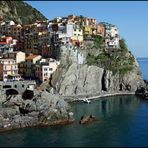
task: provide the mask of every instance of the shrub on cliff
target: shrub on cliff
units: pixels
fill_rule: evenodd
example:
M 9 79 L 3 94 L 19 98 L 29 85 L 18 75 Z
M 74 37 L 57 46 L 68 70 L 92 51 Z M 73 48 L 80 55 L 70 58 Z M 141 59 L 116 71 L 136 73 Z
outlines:
M 100 36 L 96 35 L 94 35 L 93 38 L 95 47 L 98 48 L 102 47 L 104 42 L 104 38 Z
M 128 51 L 128 49 L 124 39 L 120 39 L 122 40 L 119 40 L 119 44 L 121 49 L 125 51 Z
M 109 70 L 113 72 L 113 74 L 120 73 L 118 74 L 123 74 L 123 75 L 127 73 L 133 69 L 133 67 L 134 57 L 127 51 L 125 51 L 126 49 L 124 45 L 124 50 L 120 48 L 118 49 L 115 48 L 103 50 L 101 51 L 103 52 L 98 55 L 97 56 L 90 53 L 87 56 L 86 60 L 88 65 L 95 65 L 99 67 L 103 68 L 107 70 Z

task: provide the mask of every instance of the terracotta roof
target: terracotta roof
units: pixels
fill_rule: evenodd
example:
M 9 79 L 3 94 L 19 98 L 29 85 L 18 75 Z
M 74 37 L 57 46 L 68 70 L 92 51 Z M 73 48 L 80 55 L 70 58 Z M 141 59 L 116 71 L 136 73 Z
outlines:
M 33 59 L 39 55 L 28 55 L 30 56 L 26 57 L 26 60 L 30 60 Z
M 6 42 L 0 42 L 0 44 L 9 44 Z

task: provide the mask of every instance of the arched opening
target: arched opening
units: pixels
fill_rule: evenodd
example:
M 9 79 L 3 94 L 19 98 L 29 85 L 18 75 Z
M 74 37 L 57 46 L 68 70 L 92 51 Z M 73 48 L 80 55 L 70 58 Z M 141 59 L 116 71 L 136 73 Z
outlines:
M 12 95 L 18 95 L 19 94 L 17 90 L 13 89 L 8 89 L 7 91 L 6 89 L 6 94 L 7 96 Z
M 23 94 L 22 93 L 22 98 L 25 100 L 29 99 L 30 101 L 34 96 L 34 92 L 30 90 L 25 90 Z

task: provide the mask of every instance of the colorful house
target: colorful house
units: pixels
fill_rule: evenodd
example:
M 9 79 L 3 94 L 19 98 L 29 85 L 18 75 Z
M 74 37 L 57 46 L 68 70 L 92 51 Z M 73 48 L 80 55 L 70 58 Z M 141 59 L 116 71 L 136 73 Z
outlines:
M 14 59 L 0 59 L 0 79 L 4 81 L 8 80 L 8 76 L 11 75 L 16 76 L 14 75 L 18 75 L 18 65 Z
M 11 58 L 9 59 L 13 59 L 17 62 L 15 63 L 20 63 L 25 61 L 26 55 L 24 52 L 18 51 L 12 51 L 14 52 L 10 52 L 3 54 L 3 58 L 7 59 Z
M 70 37 L 71 42 L 75 45 L 78 43 L 82 44 L 83 42 L 83 30 L 80 26 L 73 23 L 68 23 L 66 26 L 66 30 L 68 37 Z
M 37 79 L 38 78 L 41 82 L 43 82 L 47 80 L 51 77 L 52 73 L 55 72 L 55 71 L 60 63 L 54 59 L 50 58 L 51 59 L 41 59 L 41 60 L 37 62 L 36 67 L 35 75 Z
M 33 78 L 34 80 L 35 76 L 35 65 L 37 61 L 41 59 L 41 56 L 39 55 L 30 54 L 27 58 L 26 56 L 25 69 L 26 69 L 25 73 L 25 77 L 29 78 Z
M 83 32 L 84 36 L 91 36 L 92 34 L 92 30 L 91 26 L 84 26 L 83 28 Z
M 105 25 L 100 23 L 97 25 L 97 35 L 99 35 L 103 37 L 105 37 Z

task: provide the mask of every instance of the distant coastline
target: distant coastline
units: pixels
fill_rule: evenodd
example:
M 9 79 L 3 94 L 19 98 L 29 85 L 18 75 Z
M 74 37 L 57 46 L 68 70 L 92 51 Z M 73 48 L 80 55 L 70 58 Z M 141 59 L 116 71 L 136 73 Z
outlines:
M 142 60 L 148 60 L 148 57 L 139 57 L 135 59 L 142 61 L 140 60 L 144 61 Z

